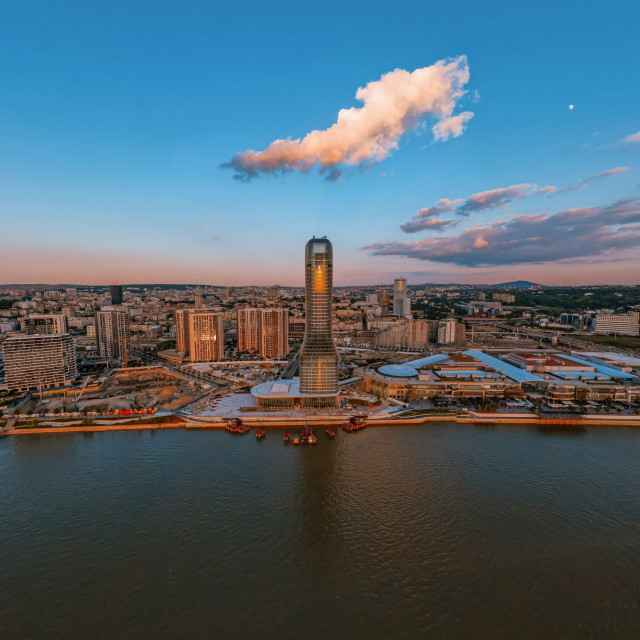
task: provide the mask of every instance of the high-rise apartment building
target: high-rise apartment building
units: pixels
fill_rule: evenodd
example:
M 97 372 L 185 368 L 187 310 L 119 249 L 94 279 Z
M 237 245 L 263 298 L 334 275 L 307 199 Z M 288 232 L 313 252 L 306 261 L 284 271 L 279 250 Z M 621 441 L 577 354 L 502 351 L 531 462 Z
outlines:
M 77 375 L 76 354 L 75 345 L 72 338 L 68 333 L 48 335 L 37 334 L 29 335 L 14 335 L 7 338 L 3 346 L 3 350 L 5 373 L 5 382 L 10 390 L 22 391 L 53 388 L 72 384 Z
M 238 350 L 243 351 L 258 352 L 261 357 L 281 357 L 287 354 L 289 350 L 289 328 L 288 309 L 278 308 L 257 309 L 253 308 L 237 309 L 237 332 Z
M 333 264 L 332 245 L 326 237 L 318 239 L 314 238 L 307 243 L 305 253 L 305 295 L 306 324 L 304 341 L 300 353 L 299 369 L 300 377 L 300 392 L 304 394 L 336 394 L 332 402 L 337 403 L 338 383 L 338 356 L 332 334 Z
M 130 353 L 130 341 L 129 318 L 128 312 L 121 309 L 110 309 L 96 312 L 96 338 L 98 354 L 102 357 L 118 360 L 125 358 L 125 353 Z
M 390 298 L 390 292 L 385 286 L 380 286 L 378 292 L 378 304 L 381 310 L 381 315 L 384 316 L 388 315 L 391 301 Z
M 237 337 L 238 351 L 257 352 L 260 347 L 260 310 L 256 308 L 242 308 L 237 310 Z
M 188 355 L 189 349 L 189 335 L 188 310 L 184 309 L 177 309 L 174 314 L 175 320 L 176 350 L 184 355 Z
M 111 285 L 110 289 L 111 301 L 111 305 L 121 305 L 123 302 L 123 289 L 122 285 Z
M 437 337 L 437 341 L 439 345 L 453 344 L 456 340 L 456 319 L 446 319 L 438 322 Z
M 67 333 L 67 317 L 63 314 L 33 314 L 22 319 L 23 331 L 28 335 L 42 334 L 45 335 L 51 335 Z
M 182 309 L 175 312 L 176 339 L 176 348 L 186 356 L 190 362 L 208 362 L 222 360 L 224 356 L 224 339 L 223 314 L 196 309 Z
M 269 308 L 260 310 L 260 338 L 259 353 L 261 357 L 268 358 L 278 358 L 284 356 L 289 352 L 288 332 L 288 309 L 282 308 Z
M 397 316 L 405 316 L 405 301 L 407 298 L 407 293 L 406 288 L 407 282 L 405 278 L 397 278 L 394 280 L 393 303 L 393 313 Z

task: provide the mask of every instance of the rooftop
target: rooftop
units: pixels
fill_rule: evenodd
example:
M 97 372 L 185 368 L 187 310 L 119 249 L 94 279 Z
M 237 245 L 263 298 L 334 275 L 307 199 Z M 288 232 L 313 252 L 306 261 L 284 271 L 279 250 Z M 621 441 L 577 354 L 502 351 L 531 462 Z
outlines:
M 378 370 L 378 372 L 384 375 L 396 377 L 417 377 L 419 373 L 417 369 L 407 364 L 395 365 L 391 365 L 387 365 L 381 366 Z
M 339 393 L 321 394 L 309 394 L 300 392 L 298 377 L 293 379 L 271 381 L 259 384 L 251 388 L 251 396 L 263 398 L 269 397 L 273 398 L 320 397 L 335 397 Z

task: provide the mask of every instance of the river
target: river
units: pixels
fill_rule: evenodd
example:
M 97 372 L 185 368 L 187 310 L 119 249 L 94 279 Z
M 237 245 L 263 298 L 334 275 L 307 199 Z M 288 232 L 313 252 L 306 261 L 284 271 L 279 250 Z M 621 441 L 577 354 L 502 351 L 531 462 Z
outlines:
M 6 437 L 0 440 L 0 638 L 27 638 L 513 638 L 640 638 L 640 429 L 625 427 L 594 427 L 584 432 L 557 432 L 512 425 L 485 426 L 433 423 L 420 426 L 376 427 L 330 440 L 320 430 L 318 447 L 284 446 L 280 430 L 269 431 L 263 442 L 221 431 L 171 430 Z

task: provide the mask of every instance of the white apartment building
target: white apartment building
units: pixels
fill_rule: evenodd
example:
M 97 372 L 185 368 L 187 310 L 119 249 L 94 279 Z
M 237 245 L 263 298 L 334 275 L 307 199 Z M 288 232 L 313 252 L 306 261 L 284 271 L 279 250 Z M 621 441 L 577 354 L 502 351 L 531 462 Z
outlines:
M 611 334 L 613 333 L 625 335 L 639 335 L 640 331 L 640 312 L 630 312 L 625 314 L 599 313 L 593 317 L 592 321 L 591 328 L 596 334 Z
M 75 345 L 72 338 L 69 334 L 61 334 L 49 335 L 36 334 L 32 335 L 13 335 L 8 337 L 4 343 L 3 350 L 5 373 L 5 382 L 10 390 L 24 391 L 54 388 L 72 384 L 77 375 L 76 354 Z
M 456 327 L 457 323 L 455 319 L 446 319 L 438 322 L 437 339 L 438 344 L 442 345 L 453 344 L 456 340 Z

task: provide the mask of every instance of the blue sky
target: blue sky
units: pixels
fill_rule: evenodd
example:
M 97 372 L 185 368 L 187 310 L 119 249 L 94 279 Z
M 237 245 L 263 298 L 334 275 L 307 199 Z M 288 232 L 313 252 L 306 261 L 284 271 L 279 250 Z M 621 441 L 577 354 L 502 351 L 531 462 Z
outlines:
M 309 6 L 299 2 L 110 2 L 3 0 L 0 11 L 0 282 L 198 282 L 216 284 L 302 284 L 303 245 L 312 234 L 328 235 L 334 243 L 336 284 L 376 284 L 404 274 L 412 282 L 494 282 L 515 277 L 551 283 L 637 282 L 640 263 L 634 225 L 640 194 L 640 144 L 619 142 L 640 131 L 640 50 L 636 34 L 640 9 L 636 2 L 540 2 L 534 3 L 328 2 Z M 334 125 L 340 109 L 361 108 L 355 92 L 398 68 L 410 72 L 465 55 L 470 75 L 453 113 L 474 112 L 461 135 L 435 142 L 431 129 L 436 121 L 426 115 L 417 128 L 408 127 L 383 159 L 358 165 L 340 164 L 342 179 L 330 181 L 318 171 L 261 172 L 249 181 L 233 180 L 234 171 L 220 167 L 245 150 L 265 151 L 275 139 L 298 138 Z M 466 200 L 475 194 L 524 184 L 556 187 L 556 193 L 531 194 L 463 217 L 446 213 L 457 224 L 442 232 L 405 233 L 398 226 L 444 198 Z M 530 227 L 517 220 L 506 231 L 495 223 L 525 215 L 550 216 L 569 209 L 584 209 L 572 227 L 536 222 L 544 232 L 554 233 L 555 245 L 547 251 L 503 251 Z M 624 227 L 605 225 L 612 204 L 623 200 Z M 566 239 L 589 236 L 600 240 L 562 250 Z M 579 180 L 616 168 L 626 170 L 587 182 Z M 589 186 L 559 193 L 564 186 Z

